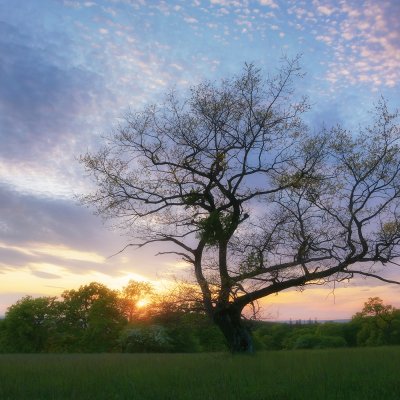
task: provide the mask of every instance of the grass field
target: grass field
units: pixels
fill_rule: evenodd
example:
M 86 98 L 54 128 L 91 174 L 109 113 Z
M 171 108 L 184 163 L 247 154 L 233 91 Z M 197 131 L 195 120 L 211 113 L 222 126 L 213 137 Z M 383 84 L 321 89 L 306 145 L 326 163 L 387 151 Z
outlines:
M 233 356 L 228 354 L 76 354 L 0 355 L 0 400 L 37 399 L 91 399 L 95 400 L 144 399 L 166 400 L 171 399 L 219 399 L 289 400 L 298 399 L 355 399 L 370 400 L 400 399 L 400 347 L 385 348 L 266 352 L 251 356 Z

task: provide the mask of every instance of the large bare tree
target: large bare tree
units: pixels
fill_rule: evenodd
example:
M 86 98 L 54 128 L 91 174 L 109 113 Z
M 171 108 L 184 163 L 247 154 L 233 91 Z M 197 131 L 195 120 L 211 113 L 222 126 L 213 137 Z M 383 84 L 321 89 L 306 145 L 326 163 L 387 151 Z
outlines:
M 241 317 L 245 307 L 266 296 L 291 288 L 352 278 L 358 274 L 391 282 L 380 273 L 387 267 L 395 266 L 400 248 L 400 170 L 399 127 L 396 123 L 397 114 L 388 112 L 384 99 L 376 106 L 374 124 L 353 135 L 340 127 L 311 134 L 300 118 L 309 108 L 306 98 L 296 96 L 293 83 L 302 76 L 297 59 L 282 62 L 276 75 L 264 77 L 254 65 L 245 65 L 242 73 L 219 83 L 205 82 L 193 87 L 185 97 L 171 91 L 162 103 L 126 115 L 124 124 L 109 136 L 102 151 L 82 156 L 81 160 L 97 185 L 97 191 L 83 198 L 84 203 L 94 206 L 103 216 L 118 220 L 138 240 L 131 245 L 141 246 L 165 241 L 171 245 L 169 253 L 175 253 L 192 266 L 201 293 L 205 311 L 220 328 L 233 352 L 253 351 L 251 337 Z

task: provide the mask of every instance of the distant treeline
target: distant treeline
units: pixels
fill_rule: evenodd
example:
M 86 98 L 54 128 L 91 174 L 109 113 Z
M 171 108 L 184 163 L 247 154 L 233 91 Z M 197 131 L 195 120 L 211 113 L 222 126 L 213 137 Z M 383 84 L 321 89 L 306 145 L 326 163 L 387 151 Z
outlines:
M 25 353 L 48 352 L 186 352 L 218 351 L 225 349 L 225 342 L 218 329 L 202 313 L 194 312 L 190 302 L 178 302 L 169 296 L 163 297 L 155 294 L 153 288 L 147 283 L 131 281 L 128 286 L 119 291 L 109 289 L 105 285 L 94 282 L 74 290 L 65 291 L 60 298 L 52 297 L 44 297 L 34 298 L 27 295 L 8 308 L 4 319 L 0 321 L 0 352 L 21 352 Z
M 65 291 L 59 299 L 54 297 L 24 297 L 9 308 L 4 319 L 0 321 L 0 352 L 193 352 L 226 351 L 225 341 L 219 330 L 203 313 L 194 311 L 190 304 L 169 302 L 155 297 L 151 286 L 146 283 L 131 282 L 121 291 L 114 291 L 99 283 L 92 283 L 75 290 Z M 335 322 L 285 323 L 257 321 L 248 321 L 248 328 L 253 334 L 255 349 L 262 350 L 302 349 L 366 346 L 400 345 L 400 311 L 389 305 L 384 305 L 381 299 L 375 297 L 366 302 L 362 310 L 354 315 L 350 322 L 342 323 Z M 143 306 L 143 298 L 147 298 L 147 305 Z

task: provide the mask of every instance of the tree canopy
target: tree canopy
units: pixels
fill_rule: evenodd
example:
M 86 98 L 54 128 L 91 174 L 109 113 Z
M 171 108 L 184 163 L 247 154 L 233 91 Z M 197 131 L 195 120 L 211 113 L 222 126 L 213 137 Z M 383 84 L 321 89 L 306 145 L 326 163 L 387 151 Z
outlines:
M 254 64 L 246 64 L 241 74 L 218 83 L 204 82 L 192 87 L 185 97 L 171 91 L 165 97 L 165 101 L 127 114 L 124 123 L 110 135 L 100 151 L 83 155 L 81 161 L 96 182 L 97 190 L 82 199 L 85 204 L 95 207 L 99 214 L 116 221 L 137 239 L 128 245 L 139 246 L 165 241 L 171 245 L 170 253 L 176 254 L 191 265 L 202 295 L 202 302 L 206 312 L 220 328 L 233 351 L 252 351 L 251 338 L 241 319 L 242 309 L 264 297 L 290 288 L 354 278 L 357 274 L 392 282 L 379 272 L 394 264 L 399 255 L 400 223 L 398 210 L 400 203 L 400 163 L 398 113 L 390 112 L 383 98 L 376 106 L 372 125 L 352 134 L 339 126 L 314 133 L 303 122 L 302 115 L 310 109 L 307 99 L 295 93 L 294 84 L 302 75 L 297 58 L 292 60 L 285 59 L 276 75 L 265 76 Z
M 170 352 L 209 352 L 226 350 L 226 344 L 220 329 L 203 313 L 193 309 L 193 304 L 188 303 L 177 305 L 174 296 L 160 299 L 155 295 L 146 306 L 146 318 L 142 312 L 129 321 L 125 306 L 125 295 L 124 290 L 116 292 L 95 281 L 78 289 L 65 291 L 59 300 L 53 297 L 24 297 L 8 308 L 5 318 L 0 321 L 0 353 L 85 352 L 129 352 L 140 353 L 155 352 L 159 353 Z M 347 322 L 320 322 L 311 319 L 304 321 L 276 322 L 256 320 L 250 323 L 255 348 L 259 350 L 285 350 L 366 346 L 400 345 L 400 310 L 390 305 L 386 305 L 378 296 L 367 300 L 362 309 Z M 131 281 L 127 287 L 140 287 L 142 283 Z M 167 304 L 171 299 L 173 304 Z
M 73 289 L 64 291 L 59 298 L 53 297 L 24 297 L 8 308 L 4 320 L 0 320 L 0 352 L 22 352 L 26 353 L 53 352 L 172 352 L 221 351 L 226 348 L 222 335 L 203 313 L 192 312 L 190 308 L 185 309 L 182 305 L 178 308 L 168 304 L 172 299 L 149 294 L 154 293 L 154 288 L 147 282 L 130 281 L 121 291 L 111 290 L 102 284 L 95 282 Z M 144 298 L 149 302 L 138 311 L 136 305 Z

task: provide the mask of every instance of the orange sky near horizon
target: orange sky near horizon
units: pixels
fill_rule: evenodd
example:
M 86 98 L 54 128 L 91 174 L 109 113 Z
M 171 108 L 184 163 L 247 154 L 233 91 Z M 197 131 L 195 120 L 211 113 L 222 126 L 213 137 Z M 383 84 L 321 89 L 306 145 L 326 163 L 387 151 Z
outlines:
M 37 262 L 29 262 L 22 268 L 3 274 L 0 283 L 0 316 L 5 314 L 7 308 L 17 300 L 25 295 L 40 296 L 58 296 L 65 290 L 74 289 L 94 281 L 105 284 L 109 288 L 119 290 L 131 280 L 151 282 L 158 291 L 167 290 L 174 282 L 174 277 L 180 275 L 185 270 L 183 261 L 175 261 L 173 257 L 165 260 L 160 257 L 151 257 L 151 248 L 145 251 L 131 251 L 127 254 L 123 253 L 111 259 L 96 253 L 85 252 L 62 246 L 51 246 L 47 244 L 37 244 L 29 248 L 13 248 L 13 250 L 38 258 Z M 260 300 L 261 310 L 261 319 L 286 321 L 299 319 L 304 320 L 333 320 L 350 319 L 353 314 L 361 309 L 364 303 L 371 297 L 381 297 L 385 303 L 400 308 L 399 287 L 375 280 L 358 278 L 352 281 L 321 286 L 315 285 L 306 286 L 305 290 L 291 289 L 265 298 Z M 84 274 L 71 272 L 65 267 L 57 264 L 57 259 L 67 263 L 77 261 L 90 262 L 97 267 L 92 270 L 87 270 Z M 149 270 L 156 271 L 145 276 L 143 265 L 146 261 L 152 260 L 152 266 Z M 118 273 L 110 275 L 110 268 L 106 264 L 111 262 L 118 265 Z M 53 263 L 40 261 L 43 256 L 52 257 Z M 107 268 L 108 274 L 100 271 Z M 5 244 L 0 244 L 4 248 Z

